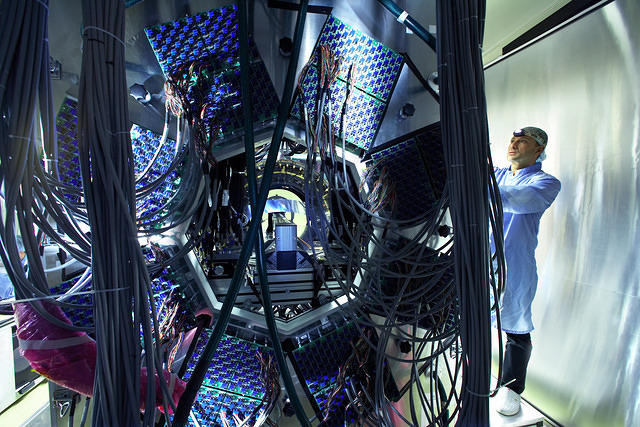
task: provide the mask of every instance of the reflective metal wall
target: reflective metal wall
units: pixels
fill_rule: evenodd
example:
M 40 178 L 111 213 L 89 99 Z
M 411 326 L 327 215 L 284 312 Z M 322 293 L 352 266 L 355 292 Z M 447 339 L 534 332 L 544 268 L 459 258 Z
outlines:
M 505 164 L 506 145 L 514 128 L 532 124 L 547 129 L 550 139 L 543 169 L 559 178 L 563 190 L 542 219 L 537 257 L 540 280 L 534 307 L 533 351 L 525 395 L 556 419 L 566 425 L 640 425 L 640 225 L 640 86 L 640 3 L 636 0 L 618 0 L 486 70 L 486 88 L 493 156 L 497 164 Z

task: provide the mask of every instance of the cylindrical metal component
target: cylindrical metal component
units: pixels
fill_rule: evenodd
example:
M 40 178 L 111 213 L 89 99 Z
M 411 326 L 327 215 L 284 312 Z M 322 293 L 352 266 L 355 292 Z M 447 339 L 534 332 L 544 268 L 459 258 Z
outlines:
M 276 252 L 286 251 L 295 251 L 297 247 L 297 226 L 293 223 L 283 223 L 275 225 Z

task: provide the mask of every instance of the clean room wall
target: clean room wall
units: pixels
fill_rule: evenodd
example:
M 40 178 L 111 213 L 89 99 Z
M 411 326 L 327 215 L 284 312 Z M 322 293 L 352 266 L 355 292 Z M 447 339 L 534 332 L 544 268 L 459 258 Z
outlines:
M 546 129 L 549 135 L 548 156 L 542 168 L 561 180 L 562 190 L 554 203 L 542 218 L 537 255 L 539 279 L 538 292 L 533 308 L 535 330 L 533 334 L 534 347 L 525 395 L 554 418 L 566 425 L 640 425 L 640 356 L 639 352 L 640 306 L 639 292 L 640 280 L 639 172 L 640 94 L 640 3 L 636 0 L 618 0 L 575 22 L 518 53 L 488 68 L 485 75 L 490 137 L 494 162 L 506 166 L 506 146 L 514 128 L 533 125 Z

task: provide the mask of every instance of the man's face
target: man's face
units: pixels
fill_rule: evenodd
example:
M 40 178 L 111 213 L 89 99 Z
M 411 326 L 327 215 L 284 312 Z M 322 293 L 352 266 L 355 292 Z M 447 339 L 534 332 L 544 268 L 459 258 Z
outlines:
M 508 147 L 507 157 L 508 161 L 518 169 L 530 166 L 534 164 L 539 154 L 544 150 L 543 146 L 538 145 L 534 139 L 528 136 L 513 136 Z

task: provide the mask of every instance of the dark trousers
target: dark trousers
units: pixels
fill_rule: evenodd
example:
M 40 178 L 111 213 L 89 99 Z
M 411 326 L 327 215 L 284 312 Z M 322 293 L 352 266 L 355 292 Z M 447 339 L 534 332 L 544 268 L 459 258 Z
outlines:
M 503 372 L 502 379 L 502 383 L 515 392 L 521 395 L 525 388 L 526 371 L 532 350 L 531 338 L 529 333 L 523 334 L 517 334 L 507 333 L 507 340 L 504 358 Z

